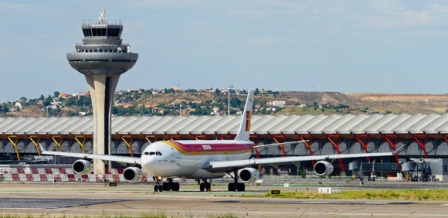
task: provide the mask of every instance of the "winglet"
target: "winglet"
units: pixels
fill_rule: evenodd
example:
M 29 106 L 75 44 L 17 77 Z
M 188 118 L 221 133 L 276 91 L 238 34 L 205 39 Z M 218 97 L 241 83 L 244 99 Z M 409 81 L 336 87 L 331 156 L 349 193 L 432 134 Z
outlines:
M 253 105 L 254 91 L 250 90 L 248 93 L 244 110 L 240 126 L 236 138 L 235 136 L 235 140 L 248 141 L 249 141 L 250 133 L 251 118 L 252 114 Z
M 406 145 L 402 145 L 400 148 L 396 149 L 397 150 L 392 153 L 395 155 L 399 153 L 403 150 L 404 150 L 405 146 Z

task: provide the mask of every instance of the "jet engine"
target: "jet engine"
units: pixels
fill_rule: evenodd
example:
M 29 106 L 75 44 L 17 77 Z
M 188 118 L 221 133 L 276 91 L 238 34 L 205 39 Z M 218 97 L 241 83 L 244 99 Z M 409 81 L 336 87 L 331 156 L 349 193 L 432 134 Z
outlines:
M 314 170 L 316 174 L 316 175 L 321 176 L 326 176 L 332 173 L 334 169 L 333 165 L 329 162 L 325 161 L 318 161 L 314 166 Z
M 90 161 L 82 159 L 79 159 L 73 163 L 72 167 L 75 173 L 80 174 L 87 174 L 91 172 L 93 168 L 93 164 Z
M 137 182 L 138 181 L 142 178 L 143 174 L 143 172 L 140 168 L 136 167 L 127 167 L 123 172 L 123 176 L 125 180 L 131 183 Z
M 241 169 L 239 173 L 239 177 L 242 181 L 247 182 L 253 182 L 257 180 L 259 176 L 259 171 L 253 168 L 243 168 L 245 169 Z

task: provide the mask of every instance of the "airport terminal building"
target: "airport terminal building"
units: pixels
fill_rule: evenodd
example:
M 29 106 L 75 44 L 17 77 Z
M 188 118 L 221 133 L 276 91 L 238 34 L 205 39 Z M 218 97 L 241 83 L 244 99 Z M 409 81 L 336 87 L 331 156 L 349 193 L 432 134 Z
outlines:
M 374 158 L 376 163 L 402 163 L 412 158 L 448 158 L 448 114 L 414 115 L 403 114 L 399 115 L 390 114 L 384 115 L 311 115 L 253 116 L 251 127 L 251 139 L 257 145 L 276 143 L 280 145 L 262 148 L 253 151 L 253 157 L 258 158 L 280 156 L 294 156 L 375 152 L 382 152 L 393 151 L 404 145 L 404 150 L 395 156 Z M 145 147 L 156 141 L 164 140 L 197 139 L 219 139 L 226 140 L 234 138 L 241 120 L 241 116 L 190 116 L 186 117 L 176 116 L 153 116 L 149 117 L 112 117 L 112 124 L 110 153 L 114 155 L 140 156 Z M 0 118 L 0 157 L 3 164 L 27 161 L 34 159 L 40 155 L 39 143 L 50 149 L 68 152 L 78 152 L 93 153 L 93 117 L 80 117 L 40 118 L 27 117 L 25 118 Z M 299 169 L 312 168 L 313 163 L 309 161 L 278 166 L 265 166 L 269 173 L 269 168 L 285 168 L 295 175 Z M 357 159 L 333 160 L 336 175 L 343 172 L 350 175 L 349 163 Z M 75 158 L 60 158 L 57 163 L 72 163 Z M 292 141 L 302 141 L 304 142 L 283 145 L 282 143 Z M 361 158 L 356 161 L 373 162 L 368 158 Z

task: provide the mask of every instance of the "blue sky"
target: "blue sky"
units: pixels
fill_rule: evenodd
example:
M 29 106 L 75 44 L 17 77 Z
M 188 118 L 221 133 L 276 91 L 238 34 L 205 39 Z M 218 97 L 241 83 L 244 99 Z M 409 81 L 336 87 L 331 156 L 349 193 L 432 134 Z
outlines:
M 231 85 L 238 89 L 261 88 L 280 91 L 330 91 L 346 93 L 361 92 L 441 94 L 448 91 L 448 1 L 394 0 L 336 1 L 314 0 L 291 1 L 281 0 L 228 0 L 224 1 L 206 0 L 194 0 L 90 1 L 78 0 L 64 1 L 49 0 L 45 1 L 0 1 L 0 38 L 2 43 L 0 53 L 0 102 L 17 100 L 21 97 L 34 98 L 51 95 L 56 91 L 69 94 L 88 90 L 84 77 L 68 65 L 66 53 L 75 52 L 74 45 L 82 42 L 81 22 L 85 19 L 97 19 L 101 11 L 105 10 L 108 20 L 120 19 L 124 25 L 123 42 L 131 44 L 133 52 L 139 53 L 139 59 L 133 69 L 121 76 L 117 90 L 133 89 L 166 88 L 178 86 L 182 89 L 225 88 Z

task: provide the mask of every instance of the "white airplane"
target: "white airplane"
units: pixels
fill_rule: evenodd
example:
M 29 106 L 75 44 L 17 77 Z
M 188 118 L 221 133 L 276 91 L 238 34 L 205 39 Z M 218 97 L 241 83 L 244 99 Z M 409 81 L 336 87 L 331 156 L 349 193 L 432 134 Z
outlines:
M 328 161 L 332 159 L 364 157 L 385 156 L 391 156 L 398 152 L 372 153 L 301 156 L 277 157 L 272 158 L 250 159 L 253 149 L 257 148 L 252 141 L 249 140 L 251 119 L 252 114 L 254 91 L 249 91 L 246 102 L 239 130 L 234 140 L 193 140 L 161 141 L 155 142 L 147 146 L 140 157 L 132 157 L 79 153 L 46 151 L 41 144 L 42 154 L 49 155 L 58 155 L 82 158 L 73 163 L 73 168 L 76 173 L 81 174 L 89 174 L 93 168 L 92 159 L 98 159 L 106 161 L 112 161 L 132 164 L 132 166 L 125 169 L 123 173 L 124 178 L 131 183 L 139 181 L 145 173 L 149 175 L 153 175 L 156 182 L 154 188 L 154 192 L 166 190 L 179 191 L 180 186 L 178 182 L 173 182 L 173 178 L 194 179 L 200 183 L 200 191 L 211 190 L 211 181 L 215 178 L 222 178 L 227 174 L 233 177 L 234 182 L 228 184 L 228 191 L 245 191 L 245 183 L 253 182 L 259 177 L 259 171 L 251 166 L 257 165 L 285 163 L 315 160 L 318 161 L 314 166 L 315 173 L 319 176 L 327 176 L 333 172 L 333 165 Z M 265 147 L 270 145 L 261 145 L 257 147 Z M 163 178 L 167 179 L 163 183 Z

